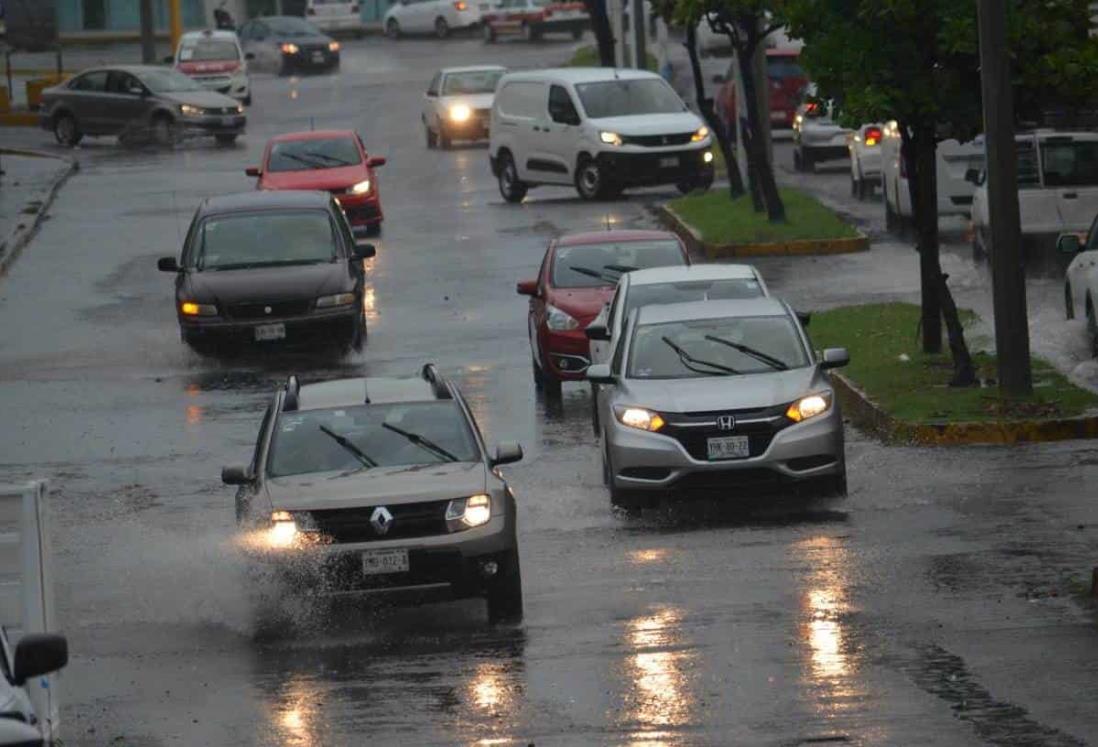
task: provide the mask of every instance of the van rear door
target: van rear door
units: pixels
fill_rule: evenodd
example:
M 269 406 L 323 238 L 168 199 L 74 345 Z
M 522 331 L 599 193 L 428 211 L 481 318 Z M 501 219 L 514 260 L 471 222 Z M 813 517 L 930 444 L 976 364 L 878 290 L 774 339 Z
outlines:
M 1085 135 L 1054 135 L 1041 139 L 1040 158 L 1045 191 L 1053 195 L 1061 222 L 1058 231 L 1085 231 L 1098 211 L 1098 137 Z

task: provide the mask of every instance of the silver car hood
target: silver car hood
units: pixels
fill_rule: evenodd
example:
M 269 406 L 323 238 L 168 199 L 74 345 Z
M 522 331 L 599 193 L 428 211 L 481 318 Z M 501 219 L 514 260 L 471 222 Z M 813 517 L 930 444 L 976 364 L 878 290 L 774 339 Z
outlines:
M 482 462 L 466 462 L 394 467 L 382 467 L 349 474 L 330 472 L 267 479 L 267 490 L 274 510 L 313 510 L 357 507 L 384 504 L 391 505 L 469 496 L 486 492 L 486 470 Z
M 616 404 L 629 404 L 664 412 L 684 413 L 763 408 L 789 403 L 811 392 L 830 390 L 830 385 L 819 371 L 818 365 L 788 371 L 730 376 L 718 376 L 687 379 L 625 379 L 613 399 Z

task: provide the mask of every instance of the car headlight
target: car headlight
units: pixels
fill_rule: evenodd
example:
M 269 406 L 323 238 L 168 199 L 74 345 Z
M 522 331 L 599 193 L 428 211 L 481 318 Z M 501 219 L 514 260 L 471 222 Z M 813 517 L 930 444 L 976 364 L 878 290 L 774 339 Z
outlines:
M 316 305 L 317 308 L 327 308 L 351 305 L 355 302 L 355 295 L 352 291 L 346 293 L 342 293 L 322 296 L 317 298 Z
M 619 406 L 614 408 L 617 419 L 625 426 L 651 432 L 657 432 L 667 423 L 659 413 L 638 407 Z
M 468 121 L 472 114 L 471 108 L 465 104 L 456 104 L 449 107 L 448 114 L 450 120 L 457 123 L 460 123 Z
M 349 191 L 351 194 L 361 195 L 369 193 L 371 188 L 371 181 L 368 179 L 359 182 L 352 186 Z
M 271 514 L 271 525 L 267 533 L 267 539 L 270 546 L 274 548 L 282 549 L 290 547 L 297 541 L 298 533 L 298 526 L 292 515 L 287 511 L 276 511 Z
M 824 414 L 830 409 L 832 402 L 832 393 L 825 392 L 808 395 L 791 404 L 786 412 L 786 417 L 795 422 L 800 422 Z
M 451 526 L 452 531 L 485 525 L 491 519 L 491 501 L 489 496 L 485 494 L 479 494 L 466 498 L 455 499 L 449 502 L 445 518 L 449 522 L 460 523 L 465 526 Z
M 702 126 L 693 133 L 691 137 L 691 142 L 699 142 L 705 140 L 709 136 L 710 132 L 708 126 Z
M 578 321 L 568 313 L 550 304 L 547 304 L 547 328 L 553 331 L 564 331 L 576 329 L 579 327 Z
M 180 304 L 180 313 L 186 316 L 217 316 L 217 309 L 216 305 L 210 304 L 203 304 L 191 301 L 185 301 Z
M 338 52 L 341 47 L 340 43 L 337 41 L 333 41 L 328 44 L 328 48 L 330 52 Z
M 245 111 L 245 107 L 241 104 L 237 104 L 236 109 L 237 113 L 242 115 Z
M 200 107 L 187 104 L 182 104 L 180 107 L 180 113 L 185 116 L 200 116 L 204 114 L 204 110 Z
M 292 43 L 283 43 L 280 48 L 283 54 L 291 55 L 298 54 L 299 48 L 296 44 Z
M 618 133 L 606 131 L 601 131 L 599 135 L 601 142 L 611 145 L 618 146 L 622 145 L 623 140 Z

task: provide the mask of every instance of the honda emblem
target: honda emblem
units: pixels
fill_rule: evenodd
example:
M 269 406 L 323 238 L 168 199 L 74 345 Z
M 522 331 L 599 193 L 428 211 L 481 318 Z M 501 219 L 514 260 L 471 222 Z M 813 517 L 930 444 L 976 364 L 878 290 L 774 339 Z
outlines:
M 734 415 L 720 415 L 716 420 L 717 428 L 722 431 L 730 431 L 734 430 L 736 421 Z

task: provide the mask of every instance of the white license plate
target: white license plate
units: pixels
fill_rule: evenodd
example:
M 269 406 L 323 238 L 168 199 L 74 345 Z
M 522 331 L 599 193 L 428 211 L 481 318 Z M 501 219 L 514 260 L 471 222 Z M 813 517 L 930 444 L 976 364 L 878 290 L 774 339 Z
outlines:
M 742 459 L 749 456 L 749 436 L 730 436 L 726 437 L 709 438 L 707 442 L 708 460 Z
M 376 575 L 397 573 L 410 571 L 408 552 L 405 548 L 389 550 L 365 551 L 362 556 L 363 575 Z
M 254 332 L 256 341 L 265 341 L 280 340 L 286 337 L 285 324 L 271 324 L 269 325 L 260 325 L 255 328 Z
M 676 157 L 661 158 L 659 164 L 661 168 L 677 168 L 679 164 L 679 159 Z
M 321 52 L 312 52 L 312 61 L 316 63 L 320 63 L 324 62 L 324 54 Z

